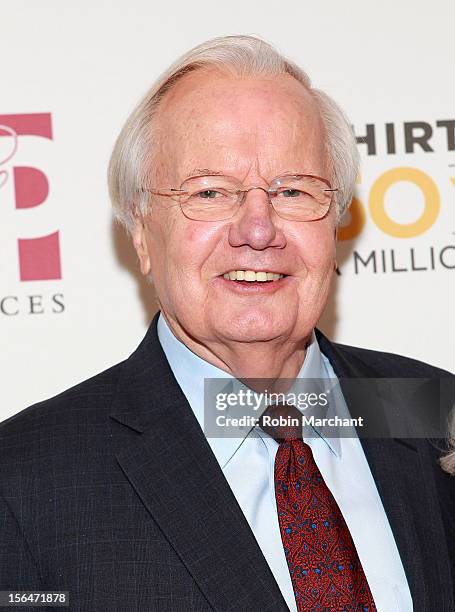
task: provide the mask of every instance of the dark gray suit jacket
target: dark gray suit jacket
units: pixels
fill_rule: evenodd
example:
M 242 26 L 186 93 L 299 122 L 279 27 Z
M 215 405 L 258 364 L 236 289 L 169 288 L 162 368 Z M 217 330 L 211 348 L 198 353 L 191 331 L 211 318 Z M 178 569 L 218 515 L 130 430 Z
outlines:
M 129 359 L 53 398 L 26 409 L 0 425 L 0 590 L 69 590 L 71 611 L 219 611 L 280 612 L 288 609 L 264 557 L 186 399 L 173 376 L 158 339 L 155 318 L 141 344 Z M 444 473 L 437 464 L 439 450 L 427 440 L 365 439 L 362 443 L 396 540 L 417 612 L 454 612 L 455 479 Z M 319 333 L 319 344 L 339 377 L 440 377 L 448 373 L 402 357 L 333 344 Z

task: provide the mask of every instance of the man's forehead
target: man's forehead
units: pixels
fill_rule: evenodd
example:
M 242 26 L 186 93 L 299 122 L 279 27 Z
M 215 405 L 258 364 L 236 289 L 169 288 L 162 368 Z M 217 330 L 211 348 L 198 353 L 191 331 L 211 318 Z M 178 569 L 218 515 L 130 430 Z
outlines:
M 164 102 L 158 119 L 163 168 L 167 175 L 172 166 L 173 181 L 191 176 L 227 174 L 248 174 L 249 168 L 255 166 L 270 179 L 286 171 L 316 173 L 321 171 L 321 145 L 323 141 L 323 128 L 318 107 L 310 92 L 289 74 L 264 78 L 254 77 L 242 78 L 224 74 L 219 71 L 197 71 L 187 75 L 170 90 L 168 98 Z
M 199 112 L 214 111 L 218 108 L 227 112 L 244 106 L 250 102 L 252 107 L 258 106 L 257 111 L 261 110 L 261 104 L 272 109 L 274 105 L 292 107 L 304 117 L 312 119 L 319 115 L 318 105 L 310 91 L 301 83 L 289 74 L 237 76 L 215 69 L 200 68 L 189 73 L 180 78 L 166 93 L 160 103 L 158 116 L 165 121 L 168 115 L 173 123 L 176 115 L 185 114 L 186 119 L 198 116 Z

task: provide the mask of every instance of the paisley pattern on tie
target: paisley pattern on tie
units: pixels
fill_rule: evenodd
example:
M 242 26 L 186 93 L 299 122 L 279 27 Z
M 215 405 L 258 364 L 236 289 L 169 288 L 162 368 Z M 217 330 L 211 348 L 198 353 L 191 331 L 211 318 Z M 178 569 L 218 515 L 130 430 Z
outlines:
M 275 489 L 279 521 L 282 540 L 294 590 L 298 611 L 339 612 L 371 612 L 377 610 L 371 592 L 348 527 L 335 500 L 318 469 L 310 447 L 301 439 L 290 438 L 280 442 L 275 461 Z

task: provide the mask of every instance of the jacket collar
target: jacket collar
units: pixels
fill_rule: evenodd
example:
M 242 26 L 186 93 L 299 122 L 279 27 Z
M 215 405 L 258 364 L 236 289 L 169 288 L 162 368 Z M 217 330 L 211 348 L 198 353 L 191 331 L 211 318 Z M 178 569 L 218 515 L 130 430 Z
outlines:
M 129 428 L 132 438 L 116 455 L 123 472 L 214 610 L 264 610 L 284 612 L 288 609 L 274 577 L 185 397 L 177 384 L 157 337 L 155 317 L 142 343 L 123 366 L 111 415 L 114 420 Z

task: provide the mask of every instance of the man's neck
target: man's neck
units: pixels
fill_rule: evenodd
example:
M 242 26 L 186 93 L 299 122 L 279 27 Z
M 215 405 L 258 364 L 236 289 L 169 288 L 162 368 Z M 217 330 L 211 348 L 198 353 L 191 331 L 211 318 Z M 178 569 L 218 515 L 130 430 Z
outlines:
M 278 379 L 295 379 L 300 371 L 305 358 L 306 348 L 312 335 L 293 343 L 289 338 L 276 338 L 271 340 L 255 342 L 222 341 L 215 338 L 209 342 L 202 342 L 188 333 L 177 321 L 168 317 L 162 312 L 168 326 L 175 337 L 194 353 L 203 359 L 238 379 L 266 379 L 274 381 Z

